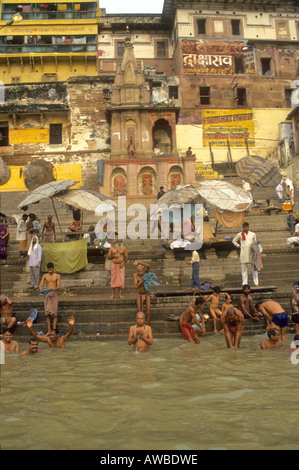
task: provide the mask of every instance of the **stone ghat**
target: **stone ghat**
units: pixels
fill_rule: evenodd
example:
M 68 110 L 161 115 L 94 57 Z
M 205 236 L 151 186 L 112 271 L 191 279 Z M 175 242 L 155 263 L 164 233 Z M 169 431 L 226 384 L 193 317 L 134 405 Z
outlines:
M 65 333 L 68 329 L 67 320 L 72 314 L 76 320 L 72 340 L 102 340 L 122 338 L 127 339 L 130 326 L 134 323 L 137 310 L 135 297 L 121 300 L 117 299 L 113 300 L 85 299 L 80 298 L 68 299 L 62 296 L 59 300 L 58 327 L 60 332 Z M 156 338 L 169 337 L 181 337 L 178 321 L 169 320 L 169 315 L 179 316 L 187 306 L 193 302 L 195 296 L 185 293 L 186 295 L 159 297 L 153 297 L 151 301 L 151 327 Z M 34 325 L 35 332 L 46 332 L 46 324 L 43 307 L 43 301 L 32 300 L 28 301 L 18 301 L 14 306 L 14 314 L 19 322 L 26 321 L 31 308 L 37 308 L 39 313 Z M 262 335 L 266 333 L 263 319 L 256 322 L 246 318 L 243 330 L 243 336 L 258 334 Z M 294 326 L 291 320 L 289 304 L 289 294 L 275 293 L 275 298 L 285 309 L 289 315 L 289 333 L 294 333 Z M 17 325 L 14 331 L 14 337 L 19 341 L 27 341 L 30 333 L 26 325 Z M 254 301 L 271 298 L 274 293 L 265 288 L 253 293 Z M 207 336 L 213 335 L 213 324 L 211 318 L 207 323 Z M 230 293 L 236 307 L 241 290 Z M 207 302 L 202 309 L 203 313 L 209 313 L 209 307 Z M 220 331 L 220 324 L 218 320 L 218 328 Z

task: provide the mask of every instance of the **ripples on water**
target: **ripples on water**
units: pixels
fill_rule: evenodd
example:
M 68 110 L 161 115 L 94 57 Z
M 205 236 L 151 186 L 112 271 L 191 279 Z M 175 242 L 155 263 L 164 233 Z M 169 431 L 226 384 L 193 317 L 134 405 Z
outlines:
M 290 353 L 282 351 L 255 351 L 262 337 L 243 338 L 240 351 L 226 349 L 222 335 L 202 339 L 200 345 L 193 345 L 178 339 L 157 339 L 149 353 L 134 354 L 125 341 L 101 342 L 69 342 L 64 350 L 52 350 L 40 342 L 41 354 L 29 357 L 7 356 L 1 371 L 1 449 L 44 449 L 159 450 L 256 449 L 299 449 L 297 393 L 299 365 L 291 364 Z M 291 336 L 286 345 L 291 343 Z

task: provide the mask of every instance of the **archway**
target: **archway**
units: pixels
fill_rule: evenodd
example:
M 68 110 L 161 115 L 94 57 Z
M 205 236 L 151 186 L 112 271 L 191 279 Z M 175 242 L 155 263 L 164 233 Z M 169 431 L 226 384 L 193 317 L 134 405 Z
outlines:
M 111 177 L 111 181 L 112 185 L 111 190 L 111 194 L 114 196 L 122 196 L 126 194 L 126 192 L 127 180 L 125 171 L 121 168 L 115 168 L 112 172 Z
M 171 126 L 170 126 L 168 121 L 164 119 L 160 119 L 156 121 L 154 126 L 152 130 L 153 140 L 154 147 L 157 143 L 158 144 L 160 149 L 163 154 L 171 154 L 172 150 L 172 131 Z
M 156 192 L 156 174 L 154 170 L 150 167 L 145 167 L 140 170 L 138 177 L 138 193 L 141 195 L 150 196 L 155 194 Z

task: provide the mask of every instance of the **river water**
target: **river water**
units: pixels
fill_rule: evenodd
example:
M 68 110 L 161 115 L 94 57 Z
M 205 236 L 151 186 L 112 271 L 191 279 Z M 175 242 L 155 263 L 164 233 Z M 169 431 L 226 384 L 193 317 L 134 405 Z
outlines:
M 91 341 L 83 342 L 69 341 L 64 350 L 50 349 L 47 345 L 40 343 L 41 354 L 21 357 L 17 355 L 6 356 L 5 363 L 1 368 L 0 442 L 2 450 L 177 450 L 252 449 L 299 449 L 298 404 L 298 382 L 299 364 L 292 363 L 290 353 L 282 350 L 255 350 L 265 335 L 243 338 L 240 350 L 227 350 L 222 334 L 202 339 L 200 345 L 192 345 L 180 339 L 156 339 L 150 352 L 134 354 L 125 341 Z M 285 346 L 289 347 L 293 337 L 289 335 Z M 22 342 L 20 350 L 24 350 L 28 346 Z

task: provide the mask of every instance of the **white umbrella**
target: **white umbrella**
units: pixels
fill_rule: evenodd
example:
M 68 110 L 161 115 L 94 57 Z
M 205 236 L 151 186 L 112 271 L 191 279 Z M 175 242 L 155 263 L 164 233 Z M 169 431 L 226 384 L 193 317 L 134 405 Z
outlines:
M 60 224 L 54 203 L 53 198 L 57 193 L 78 183 L 78 181 L 68 180 L 64 180 L 62 181 L 54 181 L 50 182 L 38 187 L 18 205 L 18 209 L 23 209 L 24 211 L 26 206 L 33 204 L 38 203 L 43 199 L 50 198 L 52 202 L 53 207 L 57 220 L 61 232 L 61 228 Z
M 18 205 L 18 209 L 22 209 L 22 208 L 32 204 L 37 203 L 41 200 L 45 199 L 49 197 L 52 198 L 55 194 L 68 188 L 76 184 L 79 181 L 67 180 L 62 181 L 53 181 L 38 187 Z
M 197 182 L 192 183 L 192 187 L 196 188 L 201 197 L 211 204 L 215 206 L 220 212 L 225 210 L 233 212 L 242 212 L 248 209 L 253 202 L 253 199 L 251 193 L 243 190 L 243 188 L 224 181 L 216 180 L 211 180 L 207 181 Z
M 83 189 L 70 189 L 57 194 L 54 198 L 59 200 L 59 202 L 67 204 L 83 211 L 85 210 L 93 212 L 97 215 L 97 210 L 99 213 L 101 207 L 103 212 L 113 210 L 117 205 L 116 203 L 100 193 L 91 190 Z

